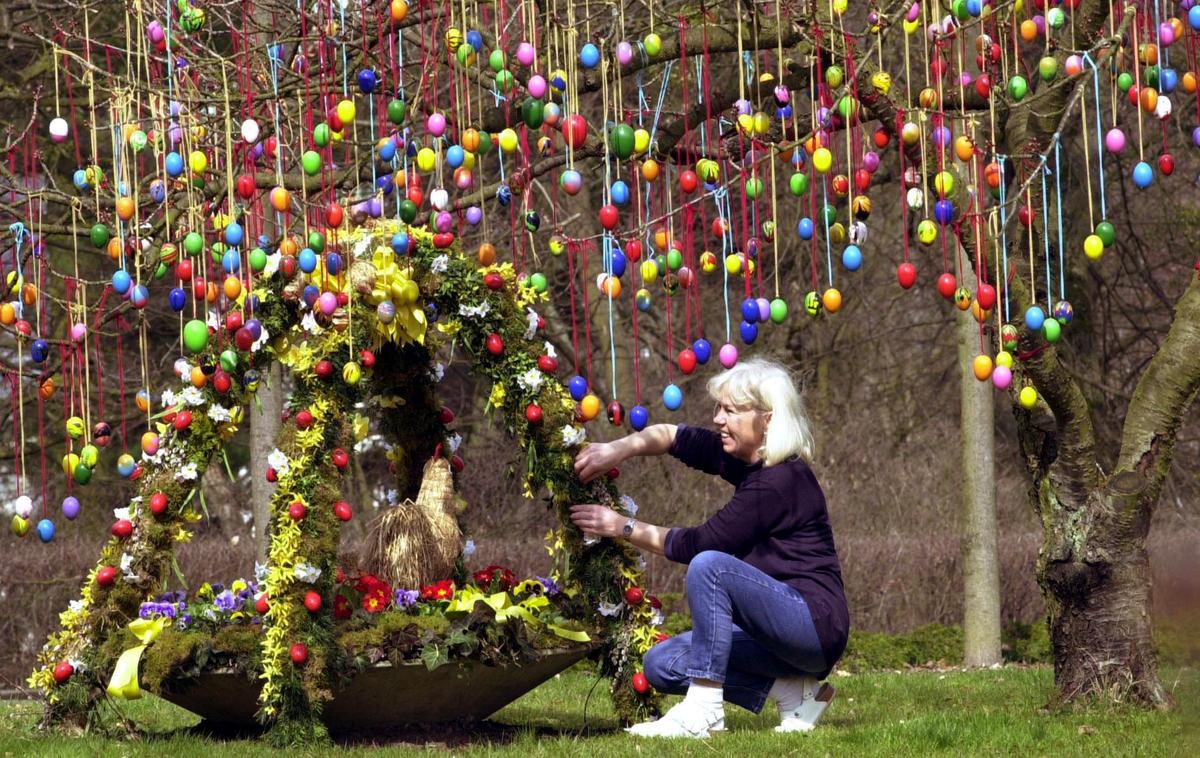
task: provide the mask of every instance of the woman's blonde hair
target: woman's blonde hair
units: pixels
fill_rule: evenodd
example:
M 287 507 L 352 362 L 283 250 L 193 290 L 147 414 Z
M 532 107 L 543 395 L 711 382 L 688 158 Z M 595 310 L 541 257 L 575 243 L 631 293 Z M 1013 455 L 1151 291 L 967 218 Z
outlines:
M 797 455 L 806 462 L 811 462 L 814 451 L 814 443 L 804 404 L 787 370 L 776 362 L 758 358 L 740 362 L 732 368 L 708 380 L 707 389 L 713 399 L 720 401 L 723 393 L 736 407 L 767 411 L 772 414 L 758 452 L 765 466 L 772 466 Z

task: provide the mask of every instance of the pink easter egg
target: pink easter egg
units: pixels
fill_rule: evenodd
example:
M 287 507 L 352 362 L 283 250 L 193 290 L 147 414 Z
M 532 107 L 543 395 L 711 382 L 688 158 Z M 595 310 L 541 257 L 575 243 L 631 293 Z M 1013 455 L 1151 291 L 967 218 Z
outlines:
M 331 292 L 326 292 L 321 294 L 318 300 L 319 307 L 322 313 L 327 316 L 332 315 L 337 308 L 337 296 Z
M 738 357 L 738 352 L 736 347 L 730 343 L 726 343 L 720 348 L 718 357 L 722 366 L 727 369 L 731 368 L 737 363 Z
M 536 54 L 533 45 L 528 42 L 521 42 L 518 46 L 516 53 L 517 60 L 524 66 L 532 66 L 535 60 Z

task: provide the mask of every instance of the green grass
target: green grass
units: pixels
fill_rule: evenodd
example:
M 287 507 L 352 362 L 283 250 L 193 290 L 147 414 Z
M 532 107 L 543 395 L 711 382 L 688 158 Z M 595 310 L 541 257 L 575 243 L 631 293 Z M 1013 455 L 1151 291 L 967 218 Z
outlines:
M 34 732 L 39 704 L 25 701 L 0 702 L 0 755 L 109 756 L 168 755 L 175 758 L 263 755 L 403 755 L 448 750 L 463 755 L 559 756 L 564 755 L 626 756 L 635 753 L 662 755 L 981 755 L 1060 756 L 1081 755 L 1175 756 L 1200 754 L 1200 670 L 1171 668 L 1164 675 L 1180 706 L 1173 713 L 1150 713 L 1119 706 L 1097 706 L 1070 712 L 1047 713 L 1041 707 L 1051 694 L 1052 674 L 1048 668 L 1012 668 L 975 672 L 875 673 L 833 677 L 839 693 L 821 725 L 812 734 L 778 735 L 770 731 L 777 717 L 771 706 L 757 716 L 731 706 L 726 709 L 728 733 L 704 743 L 633 739 L 617 730 L 603 681 L 588 696 L 595 677 L 577 666 L 497 713 L 491 723 L 473 728 L 430 727 L 417 732 L 357 736 L 326 750 L 273 752 L 254 740 L 216 740 L 191 730 L 197 717 L 152 696 L 125 706 L 125 715 L 139 726 L 140 735 L 130 741 L 96 736 L 67 737 Z

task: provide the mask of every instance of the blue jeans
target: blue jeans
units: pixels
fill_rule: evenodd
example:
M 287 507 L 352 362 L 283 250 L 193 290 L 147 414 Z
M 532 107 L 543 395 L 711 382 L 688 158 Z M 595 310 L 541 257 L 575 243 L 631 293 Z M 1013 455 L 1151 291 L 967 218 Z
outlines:
M 715 551 L 704 551 L 695 556 L 688 568 L 686 584 L 694 629 L 653 646 L 644 657 L 644 674 L 658 691 L 670 694 L 684 694 L 691 679 L 705 679 L 723 683 L 725 700 L 756 713 L 760 711 L 776 678 L 825 671 L 825 657 L 806 602 L 797 590 L 730 555 Z

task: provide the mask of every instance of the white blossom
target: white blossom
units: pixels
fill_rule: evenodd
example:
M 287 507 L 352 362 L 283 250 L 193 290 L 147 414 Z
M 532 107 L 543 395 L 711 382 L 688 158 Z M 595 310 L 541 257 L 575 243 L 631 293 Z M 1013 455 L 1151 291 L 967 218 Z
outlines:
M 289 469 L 289 461 L 286 454 L 277 448 L 268 455 L 267 461 L 269 466 L 276 471 L 279 476 L 286 474 Z
M 134 557 L 128 553 L 123 553 L 121 557 L 119 567 L 123 574 L 123 578 L 128 581 L 135 582 L 139 579 L 138 575 L 132 568 Z
M 580 427 L 569 425 L 565 425 L 561 430 L 561 435 L 564 446 L 568 448 L 574 447 L 583 443 L 586 439 L 586 430 Z
M 457 433 L 453 433 L 446 439 L 450 449 L 451 455 L 455 454 L 461 445 L 463 440 L 462 436 Z
M 192 407 L 203 405 L 205 402 L 204 394 L 200 389 L 194 386 L 189 386 L 184 389 L 178 398 L 186 405 Z
M 129 507 L 122 507 L 113 509 L 114 519 L 121 520 L 129 519 L 131 510 Z
M 301 324 L 302 328 L 306 331 L 317 335 L 321 330 L 320 326 L 318 325 L 314 314 L 310 310 L 302 317 Z
M 537 393 L 541 388 L 544 378 L 544 374 L 538 368 L 531 368 L 518 378 L 518 383 L 524 388 L 531 393 Z
M 169 408 L 176 405 L 179 401 L 177 396 L 171 389 L 165 389 L 162 394 L 161 400 L 163 408 Z
M 260 275 L 261 277 L 268 278 L 277 272 L 283 255 L 279 252 L 275 252 L 267 257 L 266 263 L 263 271 Z
M 267 329 L 260 326 L 260 337 L 251 344 L 251 352 L 258 352 L 266 343 L 270 336 Z
M 546 355 L 552 358 L 556 358 L 557 356 L 556 350 L 553 344 L 548 341 L 544 341 L 544 351 Z
M 601 615 L 608 617 L 613 617 L 618 615 L 621 611 L 621 605 L 610 603 L 605 601 L 601 601 L 598 606 L 598 610 Z
M 438 256 L 431 262 L 430 267 L 431 272 L 436 273 L 444 273 L 448 268 L 449 259 L 447 255 L 443 254 Z
M 650 623 L 653 626 L 660 626 L 664 621 L 664 616 L 661 609 L 654 609 L 651 616 Z
M 206 316 L 206 323 L 207 327 L 215 332 L 221 330 L 221 318 L 215 309 L 208 309 Z
M 387 501 L 389 505 L 395 505 L 398 501 L 398 490 L 394 489 L 388 489 L 385 495 Z
M 176 479 L 179 481 L 192 481 L 198 478 L 198 470 L 197 466 L 193 461 L 180 468 L 176 475 Z
M 81 599 L 77 599 L 69 602 L 68 606 L 70 611 L 77 613 L 83 611 L 86 607 L 86 602 Z
M 445 365 L 439 362 L 432 366 L 429 374 L 435 383 L 441 382 L 444 377 L 445 371 Z
M 467 539 L 464 545 L 463 554 L 464 558 L 470 558 L 476 553 L 476 542 L 472 539 Z
M 265 563 L 255 562 L 254 570 L 255 582 L 260 585 L 265 582 L 269 571 L 268 567 Z
M 527 340 L 531 340 L 535 336 L 538 327 L 539 317 L 537 313 L 531 308 L 527 308 L 527 312 L 526 316 L 527 322 L 527 327 L 523 337 Z
M 629 516 L 634 516 L 638 511 L 638 506 L 634 499 L 628 495 L 621 495 L 619 501 L 622 508 Z
M 230 421 L 232 417 L 230 411 L 226 408 L 220 405 L 215 404 L 210 406 L 207 412 L 207 416 L 215 422 L 218 423 L 224 423 Z
M 459 311 L 459 315 L 469 317 L 485 317 L 490 311 L 491 307 L 489 302 L 485 301 L 477 305 L 471 306 L 460 304 Z
M 322 574 L 321 569 L 306 563 L 300 562 L 295 565 L 294 570 L 295 577 L 299 580 L 311 584 L 316 582 Z
M 253 516 L 253 512 L 249 510 L 241 510 L 239 513 L 244 525 L 248 523 L 252 520 Z

